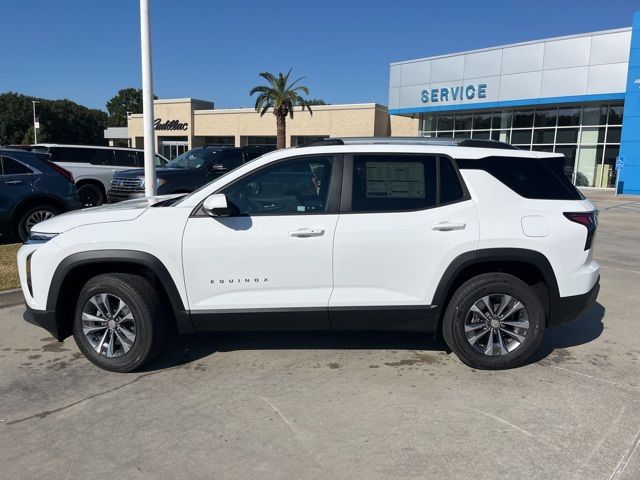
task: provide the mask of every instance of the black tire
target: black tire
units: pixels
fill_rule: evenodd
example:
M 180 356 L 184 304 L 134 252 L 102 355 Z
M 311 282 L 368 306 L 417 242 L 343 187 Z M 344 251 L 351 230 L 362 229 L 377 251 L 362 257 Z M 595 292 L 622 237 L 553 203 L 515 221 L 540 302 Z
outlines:
M 538 348 L 542 340 L 545 328 L 545 316 L 543 306 L 540 299 L 533 288 L 516 277 L 508 274 L 496 272 L 478 275 L 461 285 L 450 299 L 443 318 L 443 336 L 449 348 L 467 365 L 478 369 L 495 370 L 512 368 L 522 365 Z M 487 327 L 480 327 L 481 322 L 485 326 L 484 320 L 468 324 L 475 328 L 469 332 L 469 336 L 475 336 L 484 331 L 488 332 L 472 345 L 465 332 L 465 321 L 471 313 L 470 309 L 485 297 L 490 296 L 489 304 L 499 299 L 501 295 L 508 295 L 520 301 L 524 308 L 505 320 L 528 320 L 528 329 L 523 341 L 516 346 L 515 337 L 506 334 L 502 328 L 522 334 L 523 330 L 517 330 L 513 327 L 500 323 L 495 335 L 491 332 L 490 322 L 486 322 Z M 501 352 L 496 357 L 477 350 L 484 348 L 482 341 L 488 346 L 490 338 L 497 338 L 500 331 L 502 344 L 497 344 L 497 349 L 492 346 L 492 353 Z M 506 353 L 502 353 L 503 344 L 514 348 Z M 476 313 L 475 320 L 481 320 L 480 316 Z M 496 324 L 500 321 L 497 317 L 493 317 Z M 493 314 L 499 309 L 495 306 Z
M 105 193 L 100 185 L 93 183 L 85 183 L 78 186 L 77 187 L 78 196 L 83 207 L 89 207 L 98 206 L 102 205 L 105 201 L 106 197 Z
M 18 218 L 16 232 L 22 242 L 26 242 L 29 235 L 29 231 L 32 226 L 32 222 L 37 219 L 41 221 L 54 216 L 61 212 L 58 208 L 48 205 L 39 205 L 32 207 L 21 213 L 20 217 Z
M 154 358 L 164 345 L 167 335 L 168 320 L 165 314 L 167 309 L 154 287 L 144 278 L 138 275 L 119 273 L 99 275 L 90 279 L 84 286 L 79 295 L 73 325 L 73 334 L 78 347 L 91 363 L 103 369 L 116 372 L 130 372 L 137 369 Z M 126 352 L 121 347 L 119 356 L 107 357 L 106 353 L 98 353 L 83 330 L 83 310 L 95 296 L 105 294 L 117 297 L 124 302 L 135 320 L 134 329 L 128 323 L 127 328 L 133 330 L 136 337 Z M 113 330 L 110 334 L 106 334 L 109 338 L 114 337 L 118 342 L 118 336 Z M 103 333 L 99 330 L 98 335 Z

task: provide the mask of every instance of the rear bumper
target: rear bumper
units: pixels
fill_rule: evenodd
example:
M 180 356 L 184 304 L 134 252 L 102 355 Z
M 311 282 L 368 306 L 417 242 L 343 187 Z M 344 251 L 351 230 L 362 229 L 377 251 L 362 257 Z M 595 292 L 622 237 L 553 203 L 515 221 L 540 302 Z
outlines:
M 596 301 L 600 288 L 599 275 L 591 290 L 586 293 L 579 295 L 564 297 L 560 297 L 551 303 L 550 314 L 548 326 L 554 326 L 569 322 L 576 319 L 592 306 Z
M 31 324 L 38 326 L 46 330 L 55 338 L 61 342 L 65 337 L 60 330 L 56 321 L 55 312 L 32 309 L 31 307 L 27 306 L 23 316 L 24 320 Z
M 107 193 L 107 199 L 108 203 L 116 203 L 122 201 L 133 199 L 141 198 L 145 197 L 145 191 L 139 192 L 124 192 L 109 190 Z

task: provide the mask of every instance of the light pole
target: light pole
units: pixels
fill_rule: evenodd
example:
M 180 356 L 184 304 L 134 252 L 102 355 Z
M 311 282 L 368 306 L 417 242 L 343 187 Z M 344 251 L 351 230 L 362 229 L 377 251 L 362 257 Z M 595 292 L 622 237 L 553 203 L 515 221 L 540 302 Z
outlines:
M 143 117 L 144 139 L 144 151 L 145 193 L 146 197 L 155 195 L 156 189 L 154 131 L 154 114 L 153 93 L 152 74 L 149 0 L 140 0 L 140 16 L 141 50 L 142 83 L 143 97 Z
M 32 101 L 33 109 L 33 117 L 34 137 L 34 144 L 37 144 L 37 123 L 38 123 L 36 118 L 36 105 L 37 101 Z

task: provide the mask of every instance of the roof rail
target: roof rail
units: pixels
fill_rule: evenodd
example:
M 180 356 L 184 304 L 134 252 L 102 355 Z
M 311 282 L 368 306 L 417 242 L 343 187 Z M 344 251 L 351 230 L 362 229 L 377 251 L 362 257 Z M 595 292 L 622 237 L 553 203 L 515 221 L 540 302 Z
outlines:
M 485 139 L 456 138 L 434 137 L 337 137 L 327 139 L 314 141 L 298 146 L 297 148 L 316 146 L 349 145 L 429 145 L 452 146 L 503 149 L 519 149 L 508 143 Z

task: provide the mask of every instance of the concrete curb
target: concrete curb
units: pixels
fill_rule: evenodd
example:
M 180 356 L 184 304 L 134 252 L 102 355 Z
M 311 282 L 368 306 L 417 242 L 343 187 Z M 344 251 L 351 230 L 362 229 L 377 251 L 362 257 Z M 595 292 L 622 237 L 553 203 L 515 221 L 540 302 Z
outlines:
M 0 292 L 0 308 L 18 305 L 24 303 L 24 298 L 21 289 L 16 289 L 10 290 Z

